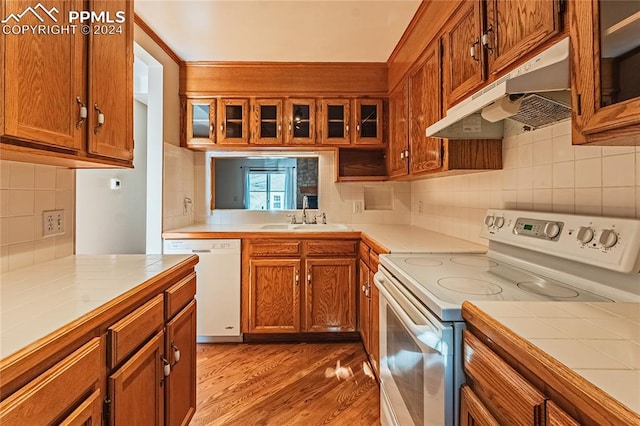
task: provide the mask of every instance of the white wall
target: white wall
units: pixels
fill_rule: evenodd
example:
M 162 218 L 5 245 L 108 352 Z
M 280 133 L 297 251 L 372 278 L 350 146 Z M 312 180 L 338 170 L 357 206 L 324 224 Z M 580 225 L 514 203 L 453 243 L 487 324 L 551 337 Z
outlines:
M 163 230 L 168 230 L 186 226 L 194 223 L 194 206 L 196 202 L 194 199 L 195 184 L 194 179 L 194 171 L 196 168 L 194 164 L 196 153 L 184 148 L 180 148 L 168 143 L 164 143 L 163 195 Z M 184 202 L 186 198 L 191 199 L 193 204 L 187 205 L 188 209 L 184 212 Z M 206 180 L 204 176 L 199 176 L 198 179 Z M 198 168 L 198 170 L 204 170 L 203 166 Z M 196 154 L 204 155 L 201 152 Z
M 146 253 L 146 198 L 147 150 L 146 146 L 147 130 L 147 106 L 138 101 L 134 101 L 134 137 L 135 141 L 134 154 L 134 169 L 77 170 L 76 197 L 76 254 Z M 120 179 L 122 189 L 116 190 L 110 189 L 111 178 Z
M 475 174 L 414 181 L 411 185 L 411 224 L 484 244 L 488 242 L 478 237 L 484 216 L 487 208 L 501 208 L 622 217 L 640 218 L 640 147 L 592 147 L 571 145 L 570 122 L 566 121 L 556 125 L 514 136 L 513 126 L 506 126 L 503 144 L 503 170 Z M 423 206 L 421 214 L 418 207 L 421 201 Z
M 0 161 L 0 273 L 44 262 L 73 254 L 74 246 L 74 211 L 75 189 L 75 170 L 34 164 L 5 161 Z M 65 213 L 65 234 L 43 237 L 43 210 L 63 209 Z

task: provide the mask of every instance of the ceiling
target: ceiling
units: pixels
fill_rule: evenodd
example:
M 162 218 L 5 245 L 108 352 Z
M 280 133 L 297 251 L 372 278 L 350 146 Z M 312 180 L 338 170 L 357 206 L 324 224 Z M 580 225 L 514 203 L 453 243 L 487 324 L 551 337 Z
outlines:
M 386 62 L 420 4 L 421 0 L 164 0 L 135 0 L 135 11 L 147 24 L 183 61 L 264 61 L 287 62 Z

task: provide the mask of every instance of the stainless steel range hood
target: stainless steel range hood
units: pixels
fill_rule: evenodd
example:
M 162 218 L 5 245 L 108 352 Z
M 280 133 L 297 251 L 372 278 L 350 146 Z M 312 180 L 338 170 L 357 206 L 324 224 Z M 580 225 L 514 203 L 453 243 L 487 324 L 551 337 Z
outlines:
M 429 136 L 460 139 L 500 139 L 503 135 L 503 119 L 508 118 L 518 121 L 530 129 L 546 126 L 570 117 L 569 41 L 568 36 L 518 68 L 487 86 L 448 110 L 445 117 L 427 128 L 425 133 Z

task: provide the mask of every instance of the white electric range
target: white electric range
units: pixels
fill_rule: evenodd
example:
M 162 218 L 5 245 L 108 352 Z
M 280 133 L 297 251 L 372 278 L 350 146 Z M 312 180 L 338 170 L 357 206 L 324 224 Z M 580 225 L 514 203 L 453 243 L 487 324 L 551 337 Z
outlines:
M 611 302 L 640 301 L 640 220 L 505 210 L 488 210 L 481 235 L 490 241 L 487 254 L 392 254 L 380 256 L 380 269 L 374 280 L 380 291 L 381 420 L 383 425 L 458 425 L 459 388 L 464 382 L 461 354 L 462 331 L 465 327 L 461 315 L 461 305 L 466 300 Z

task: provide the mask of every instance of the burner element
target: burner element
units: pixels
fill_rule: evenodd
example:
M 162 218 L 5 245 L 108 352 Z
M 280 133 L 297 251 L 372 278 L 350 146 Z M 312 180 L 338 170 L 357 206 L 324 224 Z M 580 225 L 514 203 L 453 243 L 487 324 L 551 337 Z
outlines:
M 461 293 L 475 295 L 494 295 L 502 293 L 502 287 L 488 281 L 464 277 L 450 277 L 448 278 L 443 278 L 438 280 L 438 284 L 443 287 L 450 290 Z
M 438 260 L 434 259 L 418 257 L 414 257 L 416 258 L 408 258 L 403 261 L 406 263 L 412 265 L 431 267 L 441 266 L 442 262 Z
M 578 292 L 570 288 L 557 284 L 546 282 L 520 282 L 516 285 L 521 289 L 528 292 L 544 296 L 558 298 L 574 298 L 579 296 Z
M 457 264 L 466 266 L 487 268 L 485 267 L 494 267 L 498 266 L 498 263 L 486 257 L 482 256 L 458 256 L 450 259 L 451 262 Z

